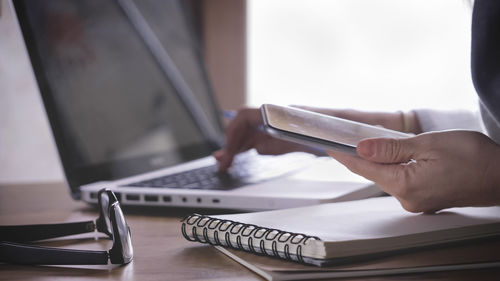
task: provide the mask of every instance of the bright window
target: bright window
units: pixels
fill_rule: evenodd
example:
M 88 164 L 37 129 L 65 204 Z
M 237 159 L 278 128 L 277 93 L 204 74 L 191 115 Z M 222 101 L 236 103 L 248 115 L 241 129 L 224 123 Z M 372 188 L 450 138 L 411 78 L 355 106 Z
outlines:
M 416 108 L 452 109 L 457 108 L 476 109 L 477 101 L 470 75 L 470 31 L 471 9 L 467 1 L 455 0 L 438 0 L 432 1 L 410 0 L 248 0 L 248 105 L 257 106 L 263 103 L 298 104 L 342 108 L 353 108 L 367 110 L 405 110 Z

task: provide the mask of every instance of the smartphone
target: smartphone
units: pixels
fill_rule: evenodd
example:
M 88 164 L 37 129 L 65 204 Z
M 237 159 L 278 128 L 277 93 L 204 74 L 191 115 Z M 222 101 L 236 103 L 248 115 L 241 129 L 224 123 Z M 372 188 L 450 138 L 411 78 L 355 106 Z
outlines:
M 343 152 L 348 154 L 357 155 L 356 150 L 356 146 L 362 139 L 379 137 L 390 138 L 406 138 L 414 135 L 408 134 L 380 127 L 344 119 L 310 111 L 297 108 L 270 104 L 265 104 L 260 107 L 264 122 L 264 127 L 267 133 L 277 138 L 318 148 Z

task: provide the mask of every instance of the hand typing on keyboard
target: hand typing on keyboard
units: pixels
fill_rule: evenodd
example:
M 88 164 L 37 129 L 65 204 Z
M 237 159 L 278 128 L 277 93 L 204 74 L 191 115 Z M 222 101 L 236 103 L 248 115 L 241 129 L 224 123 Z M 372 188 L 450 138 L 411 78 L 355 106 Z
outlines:
M 259 154 L 277 155 L 297 151 L 301 151 L 312 152 L 311 149 L 298 144 L 276 139 L 268 135 L 260 129 L 263 125 L 263 121 L 259 109 L 251 108 L 247 108 L 238 111 L 235 117 L 229 124 L 226 130 L 226 147 L 213 153 L 213 155 L 218 162 L 218 171 L 223 172 L 228 171 L 232 164 L 235 156 L 240 153 L 252 149 L 256 149 Z
M 303 154 L 284 155 L 277 158 L 269 156 L 260 156 L 255 153 L 249 152 L 236 156 L 232 167 L 224 172 L 219 172 L 216 165 L 212 165 L 154 178 L 130 184 L 126 186 L 143 187 L 167 188 L 204 189 L 212 189 L 225 190 L 237 188 L 250 183 L 255 183 L 278 177 L 299 169 L 305 166 L 311 158 Z

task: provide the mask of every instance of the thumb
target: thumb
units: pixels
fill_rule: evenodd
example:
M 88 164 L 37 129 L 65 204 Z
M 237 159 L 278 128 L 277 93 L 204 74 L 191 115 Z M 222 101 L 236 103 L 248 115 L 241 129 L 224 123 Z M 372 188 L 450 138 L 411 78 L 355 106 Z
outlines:
M 359 142 L 357 146 L 357 152 L 360 157 L 373 162 L 384 163 L 405 163 L 413 159 L 416 151 L 416 148 L 411 141 L 410 138 L 403 139 L 383 138 L 374 138 L 370 139 L 365 139 Z

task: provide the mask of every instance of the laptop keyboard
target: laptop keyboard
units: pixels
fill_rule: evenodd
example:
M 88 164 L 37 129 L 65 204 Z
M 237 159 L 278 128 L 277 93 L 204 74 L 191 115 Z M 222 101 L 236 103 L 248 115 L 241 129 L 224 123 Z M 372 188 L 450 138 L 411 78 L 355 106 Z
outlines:
M 237 188 L 252 183 L 260 182 L 281 176 L 297 170 L 306 165 L 310 161 L 304 161 L 307 159 L 311 160 L 313 158 L 308 155 L 292 153 L 292 154 L 277 156 L 253 156 L 235 158 L 235 161 L 227 173 L 221 173 L 217 172 L 217 165 L 213 165 L 150 179 L 125 185 L 127 186 L 140 187 L 169 188 L 192 189 L 204 189 L 227 190 Z

